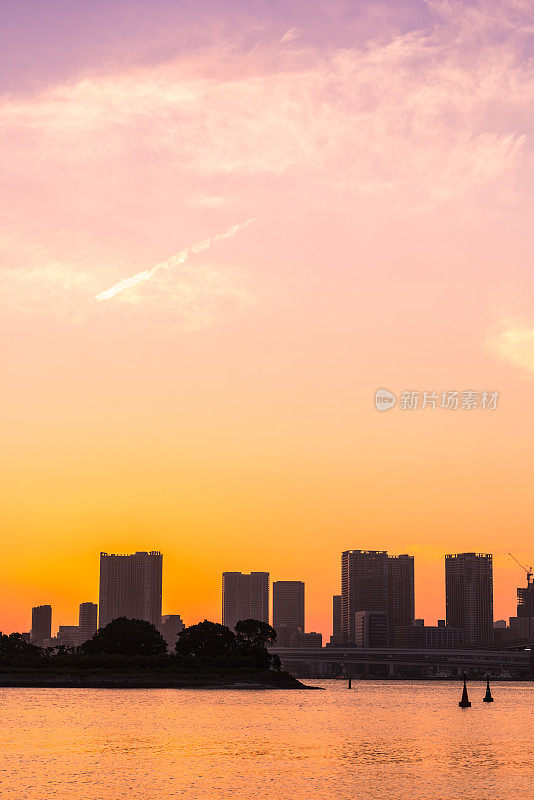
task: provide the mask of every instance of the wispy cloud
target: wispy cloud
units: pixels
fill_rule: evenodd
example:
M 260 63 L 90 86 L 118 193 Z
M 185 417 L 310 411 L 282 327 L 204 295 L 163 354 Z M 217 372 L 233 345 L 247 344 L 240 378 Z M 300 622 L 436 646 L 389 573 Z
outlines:
M 184 264 L 191 256 L 208 250 L 217 242 L 233 237 L 241 230 L 251 224 L 254 220 L 250 218 L 243 223 L 237 224 L 232 227 L 223 233 L 208 238 L 191 246 L 185 248 L 168 259 L 157 264 L 149 270 L 142 271 L 134 275 L 120 281 L 108 289 L 99 293 L 94 297 L 98 301 L 107 300 L 124 291 L 154 277 L 158 272 L 172 268 Z
M 517 318 L 503 318 L 489 332 L 487 340 L 487 346 L 490 353 L 495 357 L 506 362 L 527 374 L 534 375 L 534 322 Z
M 192 240 L 203 235 L 202 215 L 225 220 L 228 203 L 244 218 L 252 206 L 261 217 L 267 212 L 283 226 L 290 217 L 299 226 L 312 204 L 349 209 L 355 218 L 380 219 L 388 232 L 393 218 L 455 207 L 468 214 L 490 208 L 493 200 L 507 202 L 532 186 L 525 178 L 532 166 L 534 75 L 524 55 L 524 36 L 533 15 L 526 2 L 477 2 L 459 14 L 461 3 L 431 0 L 432 25 L 399 35 L 387 27 L 374 39 L 360 31 L 351 47 L 312 44 L 289 27 L 281 48 L 279 39 L 240 50 L 240 44 L 217 41 L 162 65 L 138 67 L 107 75 L 92 74 L 32 95 L 0 97 L 0 142 L 11 154 L 0 167 L 6 202 L 0 213 L 25 242 L 35 243 L 51 254 L 50 263 L 81 264 L 100 306 L 119 294 L 124 301 L 148 299 L 149 283 L 174 297 L 172 286 L 154 281 L 195 251 L 189 248 L 152 268 L 155 240 L 160 252 L 172 253 L 178 237 L 193 229 Z M 2 261 L 22 272 L 9 278 L 12 295 L 25 301 L 18 289 L 25 274 L 35 287 L 42 262 L 32 262 L 30 275 L 24 249 L 13 246 Z M 261 264 L 264 255 L 247 242 L 246 261 Z M 476 38 L 484 29 L 487 42 Z
M 104 276 L 124 269 L 123 262 L 111 263 L 67 262 L 53 257 L 42 248 L 29 246 L 14 237 L 0 236 L 0 260 L 8 244 L 20 255 L 23 265 L 11 268 L 4 267 L 0 272 L 0 306 L 20 314 L 56 317 L 76 324 L 89 323 L 103 314 L 120 314 L 122 322 L 141 320 L 146 326 L 151 318 L 156 325 L 163 320 L 167 326 L 189 330 L 198 330 L 231 318 L 242 309 L 249 307 L 255 300 L 246 271 L 239 268 L 208 261 L 205 257 L 187 265 L 184 254 L 206 254 L 209 244 L 232 236 L 250 222 L 234 226 L 224 233 L 198 243 L 151 269 L 140 273 L 113 286 L 114 294 L 122 293 L 120 305 L 95 304 L 95 297 Z M 180 270 L 167 269 L 180 263 Z
M 320 52 L 312 47 L 280 50 L 264 47 L 241 55 L 220 46 L 179 62 L 106 77 L 86 78 L 74 84 L 54 88 L 32 99 L 7 98 L 0 106 L 0 126 L 18 161 L 17 141 L 26 160 L 31 140 L 34 154 L 18 167 L 31 170 L 37 157 L 84 169 L 97 164 L 101 169 L 114 158 L 115 169 L 148 160 L 152 174 L 160 168 L 175 174 L 219 175 L 259 173 L 281 175 L 290 170 L 305 169 L 327 181 L 338 181 L 341 175 L 354 186 L 370 182 L 388 181 L 417 205 L 430 197 L 437 201 L 490 186 L 497 192 L 504 177 L 517 166 L 524 143 L 526 113 L 534 99 L 534 78 L 519 57 L 520 47 L 508 40 L 464 53 L 457 42 L 460 23 L 463 36 L 473 36 L 480 17 L 459 22 L 448 10 L 450 3 L 441 3 L 442 24 L 431 31 L 413 31 L 380 44 Z M 219 65 L 214 75 L 213 60 Z
M 299 28 L 293 27 L 287 30 L 286 30 L 281 38 L 281 42 L 284 43 L 294 41 L 299 35 Z

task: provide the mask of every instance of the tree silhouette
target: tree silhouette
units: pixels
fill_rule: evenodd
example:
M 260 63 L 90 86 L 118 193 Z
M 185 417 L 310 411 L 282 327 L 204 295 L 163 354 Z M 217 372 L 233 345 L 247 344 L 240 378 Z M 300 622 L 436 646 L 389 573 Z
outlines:
M 239 620 L 235 626 L 238 644 L 253 649 L 264 648 L 274 643 L 277 635 L 275 629 L 267 623 L 253 619 Z
M 279 661 L 277 657 L 269 653 L 267 647 L 273 644 L 276 639 L 276 632 L 274 628 L 267 623 L 253 619 L 239 620 L 235 627 L 239 651 L 243 655 L 245 655 L 253 661 L 257 669 L 267 669 L 273 665 L 275 669 L 279 669 Z
M 206 620 L 198 624 L 190 626 L 179 632 L 175 648 L 176 654 L 183 657 L 190 656 L 201 659 L 210 659 L 230 656 L 236 653 L 237 647 L 237 640 L 235 634 L 226 626 Z
M 91 654 L 127 655 L 136 656 L 155 656 L 167 654 L 167 644 L 159 632 L 152 624 L 145 620 L 135 619 L 129 619 L 125 617 L 118 617 L 103 628 L 97 631 L 92 638 L 80 645 L 79 649 L 82 653 Z
M 44 658 L 44 653 L 42 649 L 33 644 L 26 641 L 20 633 L 11 633 L 10 635 L 0 634 L 0 664 L 5 665 L 14 665 L 28 663 L 36 663 L 40 661 Z

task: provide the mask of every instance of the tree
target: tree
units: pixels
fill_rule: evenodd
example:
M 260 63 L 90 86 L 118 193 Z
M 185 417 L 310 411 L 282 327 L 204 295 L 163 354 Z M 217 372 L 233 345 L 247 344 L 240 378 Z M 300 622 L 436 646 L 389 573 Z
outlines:
M 95 633 L 93 637 L 82 644 L 79 649 L 82 653 L 93 654 L 108 654 L 138 656 L 155 656 L 167 654 L 167 644 L 157 629 L 152 624 L 145 620 L 135 619 L 130 619 L 120 616 Z
M 35 663 L 43 660 L 44 656 L 44 651 L 35 645 L 26 641 L 20 633 L 12 633 L 8 635 L 0 634 L 0 664 L 7 665 L 14 665 L 28 663 Z
M 236 653 L 237 643 L 235 634 L 226 626 L 206 620 L 198 624 L 190 626 L 179 632 L 175 648 L 176 654 L 183 657 L 191 656 L 200 659 L 211 659 L 231 656 Z
M 245 619 L 237 622 L 235 627 L 239 652 L 243 655 L 245 655 L 252 659 L 258 669 L 267 669 L 272 665 L 279 670 L 279 661 L 276 656 L 270 654 L 267 647 L 275 642 L 276 638 L 276 632 L 274 628 L 267 623 L 253 619 Z
M 276 637 L 276 630 L 267 623 L 253 619 L 239 620 L 235 627 L 238 643 L 252 649 L 265 648 L 275 643 Z

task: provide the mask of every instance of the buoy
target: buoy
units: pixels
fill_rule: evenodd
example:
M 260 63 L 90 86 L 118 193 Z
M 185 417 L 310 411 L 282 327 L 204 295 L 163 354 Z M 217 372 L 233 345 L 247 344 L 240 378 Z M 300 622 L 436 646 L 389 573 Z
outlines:
M 459 703 L 459 707 L 465 708 L 470 707 L 471 707 L 471 703 L 468 698 L 467 688 L 466 683 L 466 677 L 464 672 L 464 682 L 462 696 L 461 700 Z
M 487 675 L 487 682 L 486 691 L 485 695 L 483 699 L 483 702 L 493 702 L 493 698 L 491 694 L 489 680 L 489 675 Z

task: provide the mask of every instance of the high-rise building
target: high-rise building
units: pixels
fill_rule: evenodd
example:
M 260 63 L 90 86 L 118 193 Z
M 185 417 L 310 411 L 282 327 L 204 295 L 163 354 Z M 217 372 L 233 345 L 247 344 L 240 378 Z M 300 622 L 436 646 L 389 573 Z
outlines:
M 445 556 L 446 602 L 446 625 L 455 628 L 461 628 L 463 632 L 464 646 L 469 647 L 485 646 L 491 643 L 493 638 L 493 593 L 492 556 L 488 554 L 465 553 Z
M 97 628 L 97 618 L 98 608 L 97 604 L 90 602 L 85 602 L 80 604 L 79 609 L 78 644 L 81 644 L 89 639 L 91 639 L 96 632 Z
M 43 646 L 44 642 L 51 639 L 51 631 L 52 609 L 51 605 L 43 605 L 32 608 L 32 618 L 31 641 L 38 646 Z
M 182 631 L 185 627 L 180 615 L 174 614 L 170 614 L 161 616 L 161 628 L 160 626 L 161 633 L 166 642 L 169 651 L 174 652 L 178 633 Z
M 248 574 L 237 572 L 224 572 L 222 583 L 222 614 L 223 624 L 233 630 L 238 621 L 246 619 L 254 619 L 268 623 L 269 619 L 269 572 L 252 572 Z
M 342 599 L 341 595 L 334 595 L 332 599 L 332 635 L 330 641 L 331 645 L 337 645 L 343 643 L 341 619 L 341 603 Z
M 414 556 L 404 555 L 388 556 L 388 644 L 393 645 L 395 638 L 395 627 L 410 626 L 414 624 L 415 611 L 414 588 Z
M 388 607 L 388 556 L 386 551 L 370 551 L 350 550 L 342 553 L 341 576 L 341 622 L 343 641 L 347 643 L 355 643 L 355 613 L 362 611 L 380 612 L 387 615 Z
M 114 619 L 121 617 L 133 618 L 146 620 L 159 629 L 161 618 L 162 592 L 162 553 L 158 551 L 151 551 L 125 555 L 101 553 L 100 560 L 99 628 L 102 628 Z
M 274 581 L 273 586 L 273 626 L 277 633 L 277 646 L 289 646 L 291 635 L 295 633 L 303 633 L 305 629 L 305 583 L 300 581 Z

